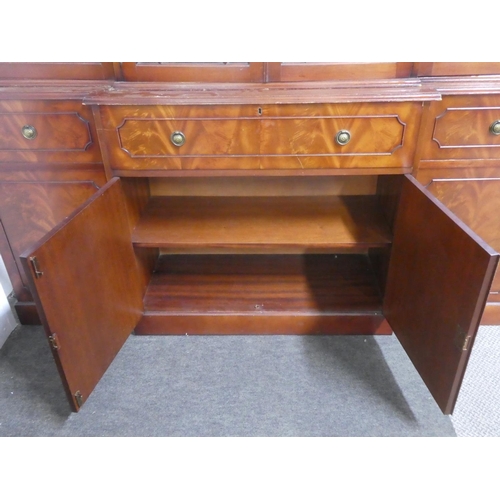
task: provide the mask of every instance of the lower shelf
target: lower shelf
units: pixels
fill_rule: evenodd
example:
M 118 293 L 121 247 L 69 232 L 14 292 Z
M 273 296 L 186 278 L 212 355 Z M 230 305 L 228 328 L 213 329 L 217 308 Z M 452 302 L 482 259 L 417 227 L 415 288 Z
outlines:
M 376 279 L 367 255 L 358 254 L 320 255 L 315 254 L 295 255 L 233 255 L 163 255 L 159 258 L 156 269 L 144 298 L 145 313 L 135 332 L 139 334 L 348 334 L 392 333 L 381 312 L 382 302 Z

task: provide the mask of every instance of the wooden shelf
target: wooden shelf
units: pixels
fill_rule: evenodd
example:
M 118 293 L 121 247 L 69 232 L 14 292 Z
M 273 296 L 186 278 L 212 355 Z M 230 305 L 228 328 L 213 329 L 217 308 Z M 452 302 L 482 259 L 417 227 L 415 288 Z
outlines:
M 379 327 L 379 333 L 390 333 L 382 315 L 379 289 L 368 256 L 360 254 L 309 255 L 161 255 L 144 299 L 145 313 L 135 333 L 182 334 L 226 334 L 265 333 L 300 334 L 367 333 Z
M 235 197 L 152 197 L 132 235 L 132 241 L 135 246 L 185 250 L 206 249 L 260 249 L 308 252 L 336 249 L 364 250 L 375 247 L 385 247 L 391 243 L 391 235 L 378 203 L 377 196 L 341 196 Z

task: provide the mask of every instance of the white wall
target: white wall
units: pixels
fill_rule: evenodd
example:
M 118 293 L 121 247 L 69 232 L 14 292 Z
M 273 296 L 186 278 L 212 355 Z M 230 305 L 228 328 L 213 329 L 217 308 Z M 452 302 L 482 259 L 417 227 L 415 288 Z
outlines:
M 0 347 L 4 344 L 7 338 L 17 325 L 9 303 L 7 299 L 8 294 L 12 291 L 12 286 L 7 274 L 5 266 L 0 255 Z

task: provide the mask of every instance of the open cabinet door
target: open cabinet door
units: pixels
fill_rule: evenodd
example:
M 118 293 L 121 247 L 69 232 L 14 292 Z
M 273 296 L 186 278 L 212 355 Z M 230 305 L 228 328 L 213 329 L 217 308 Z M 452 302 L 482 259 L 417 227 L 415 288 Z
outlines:
M 77 210 L 20 257 L 27 276 L 64 385 L 73 410 L 77 411 L 90 394 L 136 325 L 142 313 L 142 299 L 137 266 L 131 241 L 124 198 L 119 178 L 110 181 Z
M 452 413 L 498 261 L 499 255 L 409 175 L 404 177 L 396 220 L 383 309 L 385 316 L 443 413 L 448 414 Z

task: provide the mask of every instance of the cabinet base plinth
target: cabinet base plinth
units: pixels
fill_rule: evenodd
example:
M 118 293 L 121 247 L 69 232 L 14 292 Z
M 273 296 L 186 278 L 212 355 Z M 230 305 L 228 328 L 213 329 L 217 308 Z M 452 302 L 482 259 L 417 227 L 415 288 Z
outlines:
M 25 325 L 41 325 L 41 320 L 40 320 L 36 306 L 34 302 L 17 302 L 14 306 L 17 315 L 19 320 L 20 324 Z
M 352 315 L 346 314 L 324 315 L 211 315 L 203 314 L 195 315 L 145 314 L 135 329 L 135 333 L 141 335 L 285 335 L 319 335 L 358 334 L 362 335 L 381 334 L 392 334 L 392 329 L 381 314 L 360 314 Z

